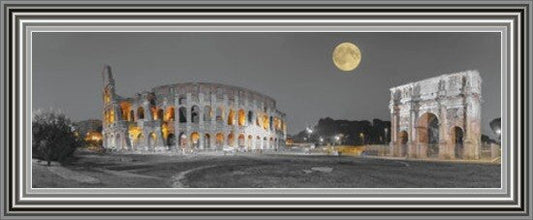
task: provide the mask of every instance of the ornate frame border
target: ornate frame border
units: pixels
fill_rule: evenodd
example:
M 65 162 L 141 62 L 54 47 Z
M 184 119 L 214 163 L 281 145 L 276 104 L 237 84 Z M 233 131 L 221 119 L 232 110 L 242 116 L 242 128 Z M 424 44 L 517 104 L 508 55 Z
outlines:
M 424 2 L 389 2 L 385 1 L 363 2 L 346 1 L 334 2 L 117 2 L 113 1 L 103 2 L 62 2 L 2 1 L 2 72 L 2 95 L 1 116 L 3 127 L 0 138 L 3 146 L 0 151 L 3 160 L 1 165 L 2 217 L 11 218 L 100 218 L 144 218 L 161 219 L 170 217 L 245 218 L 261 215 L 265 218 L 293 217 L 318 218 L 426 218 L 430 217 L 451 218 L 531 218 L 531 164 L 532 152 L 530 148 L 531 128 L 531 67 L 531 1 L 515 2 L 448 2 L 444 1 Z M 309 31 L 313 28 L 322 27 L 336 32 L 356 27 L 361 31 L 375 31 L 385 27 L 398 30 L 408 27 L 437 31 L 452 27 L 465 31 L 481 31 L 494 30 L 502 33 L 502 79 L 503 154 L 502 159 L 502 189 L 456 190 L 383 189 L 377 194 L 375 190 L 355 189 L 302 189 L 265 189 L 243 190 L 221 189 L 185 189 L 170 191 L 164 189 L 140 190 L 101 189 L 97 191 L 73 189 L 51 189 L 37 190 L 28 185 L 28 151 L 29 137 L 28 120 L 31 110 L 31 71 L 31 31 L 67 30 L 86 31 L 97 26 L 112 31 L 134 31 L 135 26 L 143 26 L 149 31 L 176 31 L 175 26 L 182 31 L 203 31 L 217 29 L 239 31 Z

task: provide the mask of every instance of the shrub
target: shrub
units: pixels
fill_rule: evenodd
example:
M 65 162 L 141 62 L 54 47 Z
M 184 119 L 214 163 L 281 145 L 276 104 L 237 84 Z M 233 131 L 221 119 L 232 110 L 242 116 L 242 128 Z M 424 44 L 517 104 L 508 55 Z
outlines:
M 82 145 L 84 143 L 73 130 L 71 121 L 62 113 L 50 112 L 38 112 L 34 114 L 32 125 L 33 138 L 32 143 L 32 157 L 35 158 L 47 161 L 49 166 L 52 160 L 62 163 L 71 158 L 77 147 Z

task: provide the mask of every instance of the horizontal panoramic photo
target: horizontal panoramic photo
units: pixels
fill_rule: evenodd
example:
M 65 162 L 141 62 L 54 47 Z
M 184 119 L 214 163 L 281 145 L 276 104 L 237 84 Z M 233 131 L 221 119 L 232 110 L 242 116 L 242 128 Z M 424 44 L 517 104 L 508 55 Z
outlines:
M 191 32 L 146 33 L 125 32 L 37 32 L 32 37 L 32 148 L 31 184 L 33 188 L 501 188 L 501 37 L 499 33 L 481 32 Z

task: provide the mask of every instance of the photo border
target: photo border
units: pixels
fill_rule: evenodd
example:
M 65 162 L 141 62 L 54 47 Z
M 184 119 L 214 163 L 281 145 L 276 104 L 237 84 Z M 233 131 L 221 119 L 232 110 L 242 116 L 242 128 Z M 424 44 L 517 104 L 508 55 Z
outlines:
M 2 202 L 2 216 L 7 217 L 23 215 L 27 217 L 46 216 L 64 217 L 68 215 L 91 217 L 105 215 L 162 217 L 175 215 L 186 216 L 204 216 L 211 215 L 224 216 L 258 214 L 271 216 L 298 215 L 310 217 L 325 216 L 335 217 L 348 216 L 400 217 L 441 216 L 483 216 L 485 220 L 493 217 L 510 216 L 518 218 L 531 216 L 531 164 L 526 158 L 532 159 L 529 143 L 531 136 L 531 92 L 528 87 L 532 84 L 530 74 L 531 43 L 529 39 L 531 22 L 531 2 L 509 4 L 508 2 L 485 4 L 478 2 L 466 2 L 462 4 L 446 2 L 437 2 L 421 5 L 403 2 L 398 4 L 354 2 L 302 3 L 269 4 L 264 2 L 254 4 L 207 2 L 203 4 L 180 2 L 165 3 L 87 2 L 73 4 L 42 2 L 37 5 L 32 2 L 2 1 L 3 22 L 2 31 L 3 61 L 2 119 L 4 126 L 1 138 L 4 145 L 0 151 L 3 159 L 2 168 L 2 191 L 5 196 Z M 63 27 L 89 26 L 91 22 L 82 22 L 92 16 L 101 19 L 114 19 L 119 26 L 131 26 L 140 22 L 163 21 L 164 26 L 175 25 L 164 20 L 195 21 L 186 25 L 193 30 L 195 26 L 205 27 L 200 20 L 217 19 L 212 25 L 219 27 L 224 25 L 224 21 L 238 21 L 229 25 L 244 27 L 251 24 L 259 28 L 268 27 L 269 23 L 261 20 L 293 20 L 287 24 L 307 27 L 318 21 L 322 25 L 337 25 L 340 29 L 349 27 L 352 23 L 343 21 L 352 19 L 397 20 L 393 25 L 402 27 L 401 19 L 419 20 L 419 27 L 450 25 L 438 19 L 467 20 L 478 26 L 494 26 L 494 21 L 506 21 L 495 26 L 505 26 L 510 35 L 506 44 L 509 49 L 508 76 L 502 75 L 502 83 L 510 83 L 509 96 L 502 97 L 511 111 L 506 112 L 502 105 L 502 135 L 502 165 L 509 163 L 510 191 L 498 196 L 478 193 L 469 200 L 447 200 L 434 194 L 420 194 L 418 200 L 402 195 L 383 199 L 382 195 L 368 194 L 360 201 L 355 200 L 345 193 L 321 193 L 306 197 L 302 194 L 286 194 L 277 189 L 268 189 L 263 193 L 237 193 L 214 189 L 208 191 L 219 191 L 216 197 L 210 198 L 194 189 L 184 189 L 187 193 L 169 195 L 165 192 L 138 193 L 134 196 L 128 193 L 109 196 L 115 189 L 99 194 L 104 197 L 66 193 L 33 191 L 27 184 L 28 169 L 24 167 L 30 147 L 28 127 L 31 110 L 31 94 L 23 88 L 31 88 L 31 65 L 27 64 L 31 37 L 23 38 L 35 28 L 41 28 L 51 21 Z M 365 26 L 371 28 L 376 24 Z

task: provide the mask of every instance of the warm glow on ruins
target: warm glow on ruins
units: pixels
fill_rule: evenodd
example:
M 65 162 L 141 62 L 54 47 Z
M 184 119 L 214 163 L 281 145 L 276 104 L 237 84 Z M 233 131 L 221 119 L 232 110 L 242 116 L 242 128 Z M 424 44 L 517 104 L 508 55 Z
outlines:
M 87 133 L 85 139 L 87 141 L 98 141 L 102 140 L 102 134 L 99 132 L 95 131 L 91 131 Z
M 238 122 L 239 126 L 244 126 L 246 122 L 246 115 L 243 109 L 240 109 L 239 112 Z
M 123 98 L 115 93 L 115 82 L 112 78 L 110 67 L 106 67 L 103 72 L 105 83 L 103 91 L 109 102 L 104 102 L 104 113 L 103 144 L 106 148 L 137 151 L 162 151 L 191 149 L 198 150 L 216 150 L 228 147 L 252 150 L 267 149 L 276 149 L 284 144 L 286 136 L 286 130 L 282 128 L 285 115 L 275 108 L 275 100 L 254 91 L 232 86 L 209 83 L 189 83 L 165 85 L 155 88 L 150 92 L 142 92 L 131 98 Z

